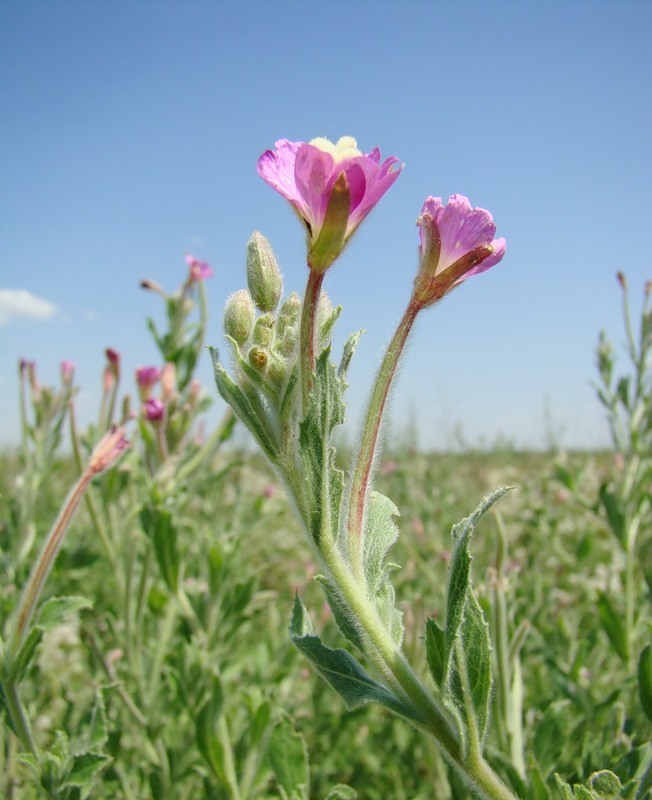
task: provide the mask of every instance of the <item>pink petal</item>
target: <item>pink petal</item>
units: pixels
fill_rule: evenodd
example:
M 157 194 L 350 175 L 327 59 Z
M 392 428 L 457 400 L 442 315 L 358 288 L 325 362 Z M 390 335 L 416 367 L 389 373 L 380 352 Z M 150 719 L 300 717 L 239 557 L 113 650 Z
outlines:
M 260 156 L 257 166 L 257 171 L 266 183 L 291 202 L 295 203 L 301 200 L 297 190 L 295 176 L 295 165 L 297 153 L 303 142 L 291 142 L 283 138 L 275 143 L 276 150 L 267 150 Z
M 461 195 L 454 195 L 449 198 L 448 204 L 442 209 L 438 210 L 436 220 L 441 238 L 441 252 L 440 263 L 441 271 L 480 245 L 491 243 L 496 229 L 492 216 L 488 211 L 480 208 L 472 208 L 468 199 Z

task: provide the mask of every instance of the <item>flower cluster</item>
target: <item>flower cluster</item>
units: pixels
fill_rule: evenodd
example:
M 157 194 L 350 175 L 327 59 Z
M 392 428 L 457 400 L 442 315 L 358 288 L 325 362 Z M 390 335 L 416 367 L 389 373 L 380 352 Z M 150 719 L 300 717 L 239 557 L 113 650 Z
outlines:
M 290 202 L 305 224 L 308 232 L 308 264 L 312 271 L 323 272 L 334 262 L 363 220 L 397 179 L 403 167 L 394 155 L 381 162 L 379 148 L 365 155 L 360 151 L 354 138 L 345 135 L 334 144 L 323 137 L 307 142 L 277 141 L 274 150 L 266 150 L 258 160 L 258 173 L 269 185 Z M 418 220 L 421 242 L 420 264 L 412 299 L 418 308 L 427 307 L 438 300 L 458 283 L 497 264 L 505 254 L 505 239 L 494 239 L 495 227 L 491 214 L 483 209 L 471 207 L 469 200 L 461 195 L 452 195 L 445 206 L 440 198 L 427 197 Z

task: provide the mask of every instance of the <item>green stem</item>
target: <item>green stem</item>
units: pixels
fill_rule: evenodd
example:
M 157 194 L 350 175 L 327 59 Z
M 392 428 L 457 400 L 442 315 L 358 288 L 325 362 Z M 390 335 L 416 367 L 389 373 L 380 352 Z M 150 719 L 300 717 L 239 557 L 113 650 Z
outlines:
M 235 764 L 235 759 L 230 737 L 227 720 L 223 712 L 219 718 L 217 725 L 218 729 L 218 737 L 222 745 L 223 751 L 223 763 L 224 773 L 229 786 L 232 800 L 240 800 L 241 796 L 237 776 Z
M 221 443 L 233 423 L 234 411 L 228 407 L 220 423 L 213 433 L 199 449 L 192 455 L 190 459 L 181 466 L 177 472 L 176 479 L 177 483 L 182 483 L 202 462 L 212 450 L 214 446 Z
M 483 797 L 493 800 L 515 800 L 514 795 L 485 762 L 477 747 L 464 754 L 454 724 L 445 710 L 425 687 L 401 651 L 390 637 L 376 610 L 361 590 L 358 582 L 334 544 L 324 536 L 322 552 L 334 580 L 364 633 L 369 646 L 367 654 L 390 683 L 418 714 L 417 724 L 429 732 L 437 742 L 444 756 L 466 781 L 475 786 Z
M 31 572 L 16 613 L 16 622 L 9 650 L 11 658 L 16 655 L 27 634 L 29 625 L 44 584 L 78 504 L 94 474 L 91 468 L 87 468 L 69 494 L 53 526 L 46 539 L 40 554 Z
M 18 691 L 18 687 L 14 681 L 3 683 L 3 692 L 8 710 L 12 720 L 16 734 L 26 749 L 38 760 L 40 756 L 39 751 L 34 741 L 29 720 L 19 696 Z
M 305 413 L 313 383 L 313 375 L 315 368 L 315 323 L 318 304 L 325 273 L 310 269 L 302 309 L 300 328 L 300 363 L 303 409 Z
M 636 541 L 641 519 L 637 513 L 627 527 L 627 545 L 625 555 L 625 625 L 627 641 L 627 651 L 629 664 L 631 668 L 634 651 L 635 618 L 636 602 L 635 570 L 636 552 Z
M 384 412 L 392 382 L 409 334 L 420 308 L 411 300 L 388 347 L 373 388 L 369 402 L 351 485 L 347 518 L 349 555 L 355 573 L 361 576 L 361 571 L 363 525 L 367 495 L 372 476 L 372 470 Z

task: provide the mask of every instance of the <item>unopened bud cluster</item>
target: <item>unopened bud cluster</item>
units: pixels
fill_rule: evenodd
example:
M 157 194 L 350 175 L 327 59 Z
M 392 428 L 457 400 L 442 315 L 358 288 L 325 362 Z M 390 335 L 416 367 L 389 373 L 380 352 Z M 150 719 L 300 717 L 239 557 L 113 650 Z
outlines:
M 286 383 L 294 363 L 301 305 L 298 295 L 293 292 L 279 307 L 283 286 L 283 278 L 270 244 L 260 232 L 254 232 L 247 245 L 247 280 L 248 288 L 237 291 L 227 301 L 224 313 L 224 328 L 233 345 L 240 368 L 251 381 L 263 388 L 270 397 L 276 397 Z

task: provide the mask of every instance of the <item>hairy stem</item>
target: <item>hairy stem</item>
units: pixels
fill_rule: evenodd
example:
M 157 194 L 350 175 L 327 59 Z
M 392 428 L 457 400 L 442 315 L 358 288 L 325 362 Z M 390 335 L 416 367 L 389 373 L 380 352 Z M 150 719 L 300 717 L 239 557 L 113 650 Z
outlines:
M 313 375 L 315 368 L 315 324 L 318 304 L 325 273 L 310 269 L 302 309 L 300 328 L 300 364 L 302 395 L 302 406 L 305 413 L 313 383 Z
M 351 485 L 347 518 L 349 558 L 356 574 L 361 575 L 362 543 L 362 534 L 366 503 L 383 416 L 392 382 L 409 334 L 420 307 L 410 302 L 387 349 L 376 379 L 369 402 Z

